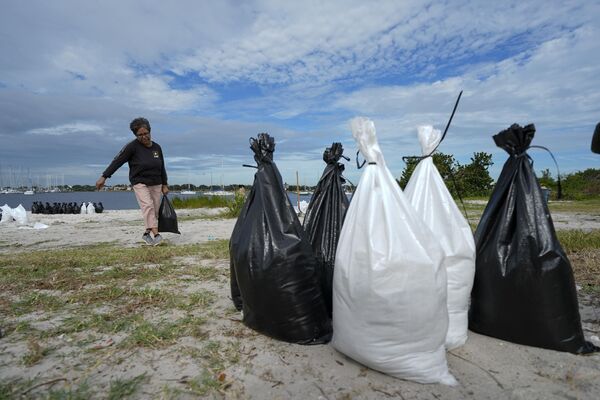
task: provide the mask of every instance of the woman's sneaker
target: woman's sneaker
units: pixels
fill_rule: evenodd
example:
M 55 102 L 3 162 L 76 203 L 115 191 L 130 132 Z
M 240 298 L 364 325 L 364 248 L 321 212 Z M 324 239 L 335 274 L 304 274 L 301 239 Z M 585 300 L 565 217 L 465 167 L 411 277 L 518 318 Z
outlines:
M 155 246 L 159 245 L 162 241 L 162 236 L 159 234 L 158 234 L 154 236 L 153 242 L 153 246 Z
M 143 234 L 142 239 L 147 245 L 154 245 L 154 242 L 149 232 L 147 232 Z

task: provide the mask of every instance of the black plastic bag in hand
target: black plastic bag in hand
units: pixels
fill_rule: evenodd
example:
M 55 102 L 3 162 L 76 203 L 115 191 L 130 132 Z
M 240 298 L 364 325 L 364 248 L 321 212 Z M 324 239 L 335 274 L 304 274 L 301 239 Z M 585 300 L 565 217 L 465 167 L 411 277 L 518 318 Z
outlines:
M 321 275 L 320 282 L 329 317 L 332 312 L 332 285 L 336 251 L 340 232 L 349 203 L 343 187 L 345 181 L 342 175 L 345 166 L 338 162 L 342 156 L 343 152 L 342 144 L 334 142 L 331 147 L 326 148 L 323 158 L 327 165 L 319 181 L 311 199 L 305 215 L 304 224 L 305 231 L 312 246 L 316 257 L 320 265 L 318 269 Z
M 524 127 L 515 124 L 493 137 L 496 144 L 511 154 L 504 166 L 475 234 L 476 249 L 476 269 L 469 316 L 469 328 L 473 331 L 516 343 L 574 353 L 588 353 L 599 349 L 584 340 L 572 268 L 557 238 L 550 214 L 532 167 L 532 162 L 526 151 L 529 147 L 535 132 L 533 123 Z
M 158 232 L 170 232 L 180 234 L 178 229 L 177 216 L 172 204 L 166 195 L 163 195 L 159 209 L 158 224 Z
M 238 310 L 243 310 L 243 322 L 249 327 L 274 338 L 300 344 L 315 344 L 328 342 L 331 335 L 331 324 L 327 315 L 317 277 L 317 263 L 310 244 L 304 233 L 302 226 L 286 194 L 279 171 L 273 162 L 274 140 L 267 134 L 262 133 L 255 139 L 251 139 L 251 148 L 258 166 L 253 185 L 232 233 L 230 244 L 231 276 L 231 293 L 234 304 Z

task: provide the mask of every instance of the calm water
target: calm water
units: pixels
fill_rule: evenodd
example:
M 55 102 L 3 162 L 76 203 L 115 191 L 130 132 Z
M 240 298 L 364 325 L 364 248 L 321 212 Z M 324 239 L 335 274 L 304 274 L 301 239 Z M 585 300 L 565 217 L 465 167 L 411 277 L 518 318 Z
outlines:
M 37 193 L 33 195 L 15 194 L 0 194 L 0 205 L 6 204 L 12 208 L 16 208 L 20 203 L 25 209 L 30 210 L 34 201 L 40 201 L 45 204 L 45 202 L 52 204 L 53 202 L 62 203 L 76 202 L 80 205 L 83 202 L 102 202 L 105 209 L 110 210 L 139 209 L 135 195 L 132 191 L 116 192 L 102 192 L 76 192 L 54 193 Z M 201 195 L 182 195 L 178 193 L 170 193 L 169 198 L 179 197 L 181 198 L 198 197 Z M 296 204 L 297 198 L 296 194 L 288 194 L 292 202 L 292 204 Z M 310 195 L 300 195 L 301 200 L 310 201 Z

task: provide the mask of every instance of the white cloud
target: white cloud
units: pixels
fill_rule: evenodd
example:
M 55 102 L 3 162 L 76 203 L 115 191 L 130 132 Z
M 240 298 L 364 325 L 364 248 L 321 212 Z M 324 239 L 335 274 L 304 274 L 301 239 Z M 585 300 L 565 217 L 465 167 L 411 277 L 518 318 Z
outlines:
M 354 113 L 374 117 L 389 162 L 399 171 L 402 155 L 418 153 L 415 126 L 429 122 L 442 129 L 459 89 L 466 90 L 444 149 L 467 159 L 474 150 L 496 151 L 490 136 L 513 122 L 535 122 L 538 127 L 537 143 L 560 148 L 572 169 L 583 162 L 582 151 L 588 151 L 591 120 L 599 115 L 599 6 L 598 2 L 516 1 L 497 3 L 461 0 L 450 2 L 402 1 L 331 1 L 283 2 L 275 0 L 202 2 L 183 0 L 174 4 L 156 1 L 52 2 L 31 0 L 26 3 L 9 2 L 0 15 L 0 54 L 0 136 L 13 139 L 14 144 L 0 150 L 0 160 L 16 159 L 48 149 L 53 158 L 25 161 L 33 165 L 63 162 L 101 164 L 116 152 L 115 144 L 132 139 L 126 125 L 133 116 L 143 115 L 152 120 L 154 134 L 177 169 L 202 171 L 219 163 L 210 156 L 218 153 L 234 161 L 225 176 L 251 180 L 252 172 L 237 165 L 252 160 L 246 138 L 267 130 L 277 138 L 278 156 L 286 181 L 298 166 L 309 175 L 320 176 L 322 149 L 334 140 L 342 141 L 350 155 L 353 145 L 346 122 Z M 98 146 L 90 149 L 89 142 L 76 133 L 100 134 Z
M 39 135 L 44 135 L 57 136 L 79 134 L 90 134 L 90 133 L 98 135 L 102 134 L 104 130 L 101 126 L 85 123 L 72 123 L 53 127 L 41 128 L 34 129 L 27 131 L 28 134 Z

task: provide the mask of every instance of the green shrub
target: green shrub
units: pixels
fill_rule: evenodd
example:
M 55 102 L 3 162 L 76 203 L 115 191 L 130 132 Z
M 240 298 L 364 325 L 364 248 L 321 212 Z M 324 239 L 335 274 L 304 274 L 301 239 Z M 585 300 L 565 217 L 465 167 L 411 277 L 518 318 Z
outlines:
M 227 207 L 231 201 L 228 197 L 222 196 L 200 196 L 187 198 L 182 199 L 178 197 L 174 197 L 172 200 L 172 203 L 175 209 L 182 209 L 205 208 L 220 208 Z
M 236 191 L 234 198 L 228 202 L 227 206 L 227 210 L 221 215 L 229 218 L 237 218 L 240 214 L 245 202 L 246 198 L 245 194 Z

